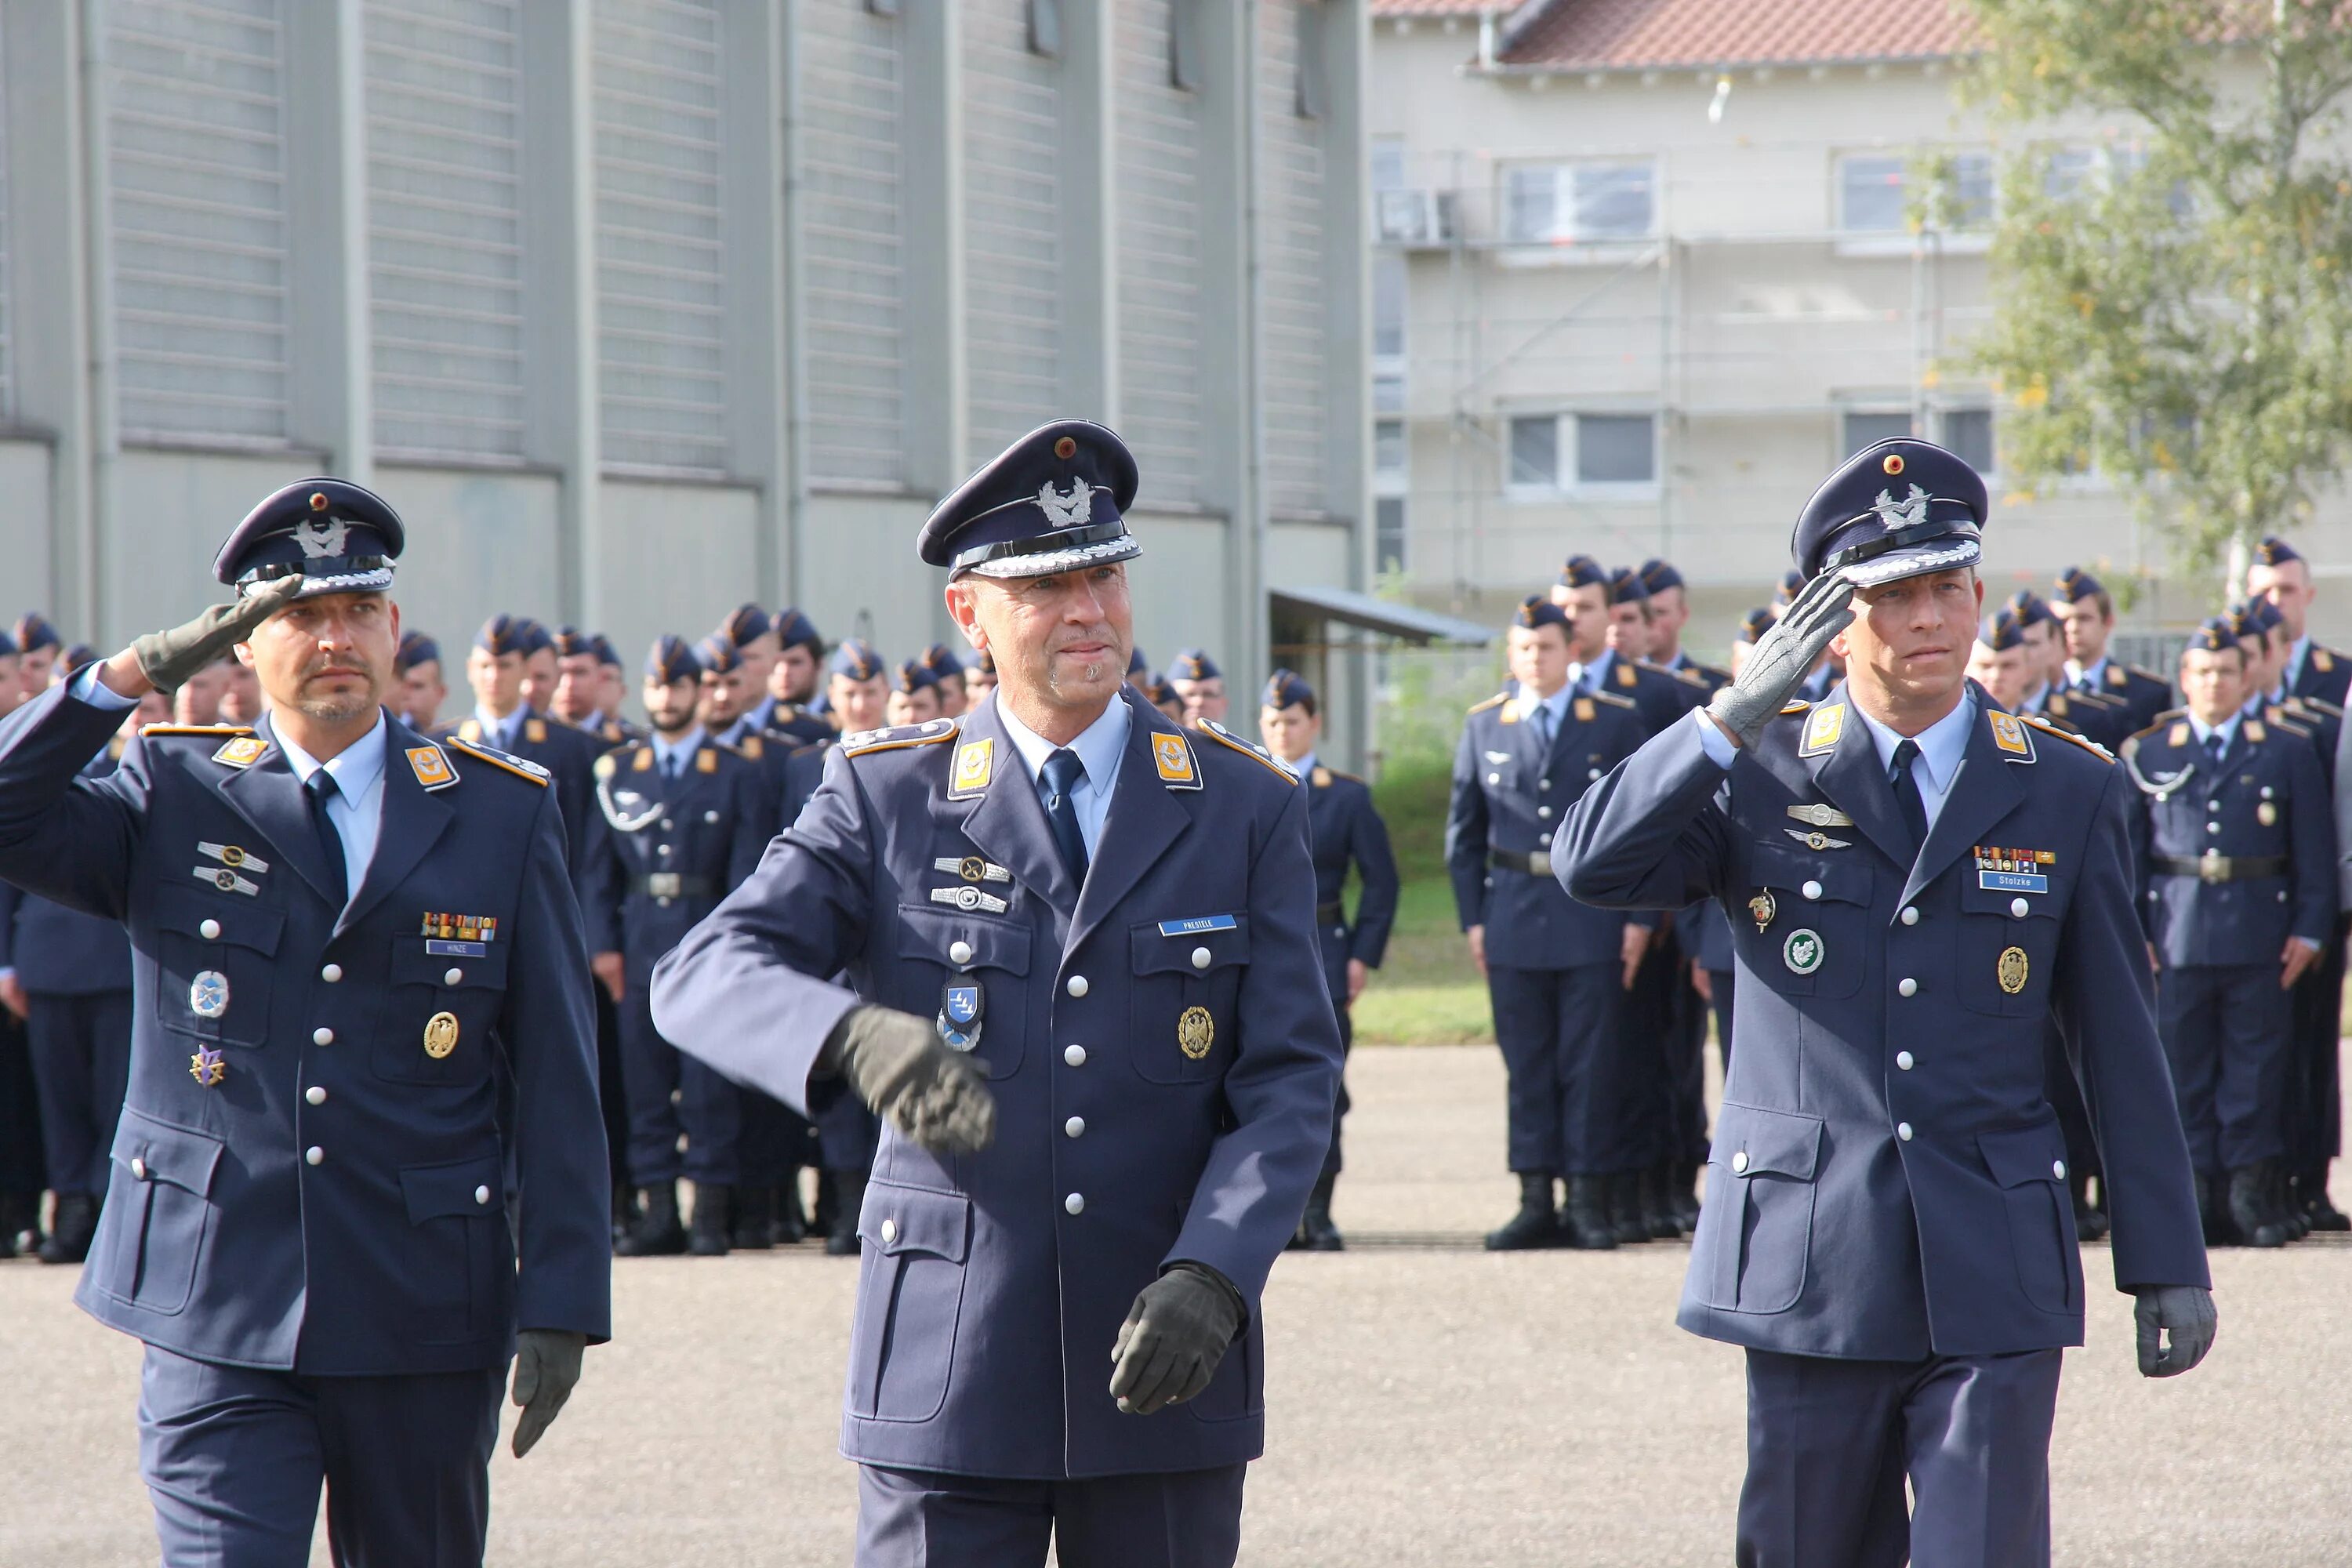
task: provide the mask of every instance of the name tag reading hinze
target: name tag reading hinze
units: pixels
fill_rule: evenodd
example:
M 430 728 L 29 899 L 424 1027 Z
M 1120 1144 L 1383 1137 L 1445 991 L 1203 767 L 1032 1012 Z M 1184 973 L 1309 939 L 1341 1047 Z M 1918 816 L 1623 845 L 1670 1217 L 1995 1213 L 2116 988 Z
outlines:
M 488 952 L 488 944 L 482 942 L 455 940 L 427 939 L 425 949 L 428 955 L 486 957 Z
M 1165 936 L 1180 936 L 1214 931 L 1227 931 L 1236 929 L 1236 921 L 1231 913 L 1162 921 L 1159 923 L 1160 933 Z

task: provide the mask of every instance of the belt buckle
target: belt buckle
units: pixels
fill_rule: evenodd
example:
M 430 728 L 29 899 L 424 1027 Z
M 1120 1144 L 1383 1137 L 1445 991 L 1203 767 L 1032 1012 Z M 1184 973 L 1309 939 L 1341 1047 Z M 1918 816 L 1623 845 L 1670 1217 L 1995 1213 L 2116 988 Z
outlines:
M 673 898 L 680 896 L 682 886 L 682 874 L 675 872 L 654 872 L 647 875 L 647 891 L 655 898 Z
M 2207 885 L 2218 885 L 2228 880 L 2226 860 L 2217 850 L 2208 849 L 2199 860 L 2199 878 Z

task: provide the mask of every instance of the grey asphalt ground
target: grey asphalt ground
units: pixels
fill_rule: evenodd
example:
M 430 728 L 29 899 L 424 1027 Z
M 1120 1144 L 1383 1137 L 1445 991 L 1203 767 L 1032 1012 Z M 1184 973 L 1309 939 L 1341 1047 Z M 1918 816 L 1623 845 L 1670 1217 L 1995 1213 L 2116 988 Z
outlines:
M 1609 1254 L 1483 1255 L 1475 1237 L 1508 1214 L 1515 1190 L 1501 1167 L 1502 1070 L 1492 1047 L 1360 1050 L 1349 1068 L 1356 1104 L 1337 1215 L 1356 1245 L 1345 1256 L 1289 1256 L 1276 1267 L 1265 1306 L 1270 1336 L 1269 1456 L 1251 1471 L 1242 1562 L 1265 1567 L 1727 1564 L 1744 1452 L 1742 1356 L 1678 1331 L 1671 1321 L 1686 1247 L 1655 1244 Z M 490 1563 L 543 1568 L 847 1563 L 855 1504 L 854 1470 L 833 1451 L 854 1266 L 803 1247 L 768 1255 L 617 1263 L 615 1342 L 591 1352 L 579 1394 L 530 1459 L 496 1461 Z M 2093 1309 L 2086 1348 L 2069 1352 L 2053 1452 L 2056 1561 L 2062 1564 L 2289 1568 L 2352 1563 L 2352 1245 L 2316 1239 L 2282 1253 L 2216 1255 L 2221 1335 L 2209 1363 L 2182 1379 L 2148 1384 L 2134 1371 L 2128 1300 L 2114 1293 L 2104 1247 L 2085 1251 Z M 0 1264 L 1 1568 L 112 1568 L 156 1561 L 131 1426 L 139 1348 L 71 1308 L 72 1269 Z

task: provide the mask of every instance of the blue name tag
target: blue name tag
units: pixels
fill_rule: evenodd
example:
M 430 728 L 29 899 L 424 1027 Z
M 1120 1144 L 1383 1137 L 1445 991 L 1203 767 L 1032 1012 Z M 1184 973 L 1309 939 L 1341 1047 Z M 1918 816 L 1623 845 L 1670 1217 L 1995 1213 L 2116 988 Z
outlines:
M 2048 878 L 2042 875 L 1983 870 L 1979 872 L 1980 889 L 2032 893 L 2048 893 Z
M 1227 931 L 1236 929 L 1235 918 L 1230 914 L 1214 915 L 1160 922 L 1159 929 L 1163 936 L 1180 936 L 1214 931 Z
M 488 956 L 488 944 L 482 942 L 454 940 L 428 939 L 426 942 L 426 952 L 430 955 L 477 957 Z

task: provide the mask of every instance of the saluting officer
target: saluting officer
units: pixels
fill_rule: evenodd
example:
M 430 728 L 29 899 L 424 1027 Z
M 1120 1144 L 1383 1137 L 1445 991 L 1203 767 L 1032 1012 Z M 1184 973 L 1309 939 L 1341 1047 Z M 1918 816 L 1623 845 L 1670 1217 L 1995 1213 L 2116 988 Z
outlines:
M 1307 786 L 1309 836 L 1317 885 L 1316 918 L 1325 977 L 1339 1025 L 1343 1059 L 1352 1043 L 1351 1005 L 1381 962 L 1398 903 L 1400 879 L 1386 828 L 1364 781 L 1324 765 L 1316 752 L 1322 728 L 1317 692 L 1303 678 L 1287 669 L 1276 671 L 1265 689 L 1259 718 L 1261 737 L 1269 752 Z M 1341 1124 L 1351 1104 L 1343 1079 L 1337 1099 L 1329 1152 L 1307 1205 L 1295 1244 L 1309 1250 L 1342 1251 L 1345 1241 L 1331 1218 L 1330 1205 L 1342 1162 Z M 1352 864 L 1360 882 L 1356 916 L 1349 921 L 1343 893 Z
M 2107 651 L 2116 619 L 2112 597 L 2096 577 L 2074 565 L 2060 573 L 2048 605 L 2060 624 L 2066 654 L 2061 675 L 2069 691 L 2103 694 L 2122 701 L 2132 719 L 2126 735 L 2153 723 L 2158 714 L 2172 707 L 2170 684 L 2162 677 L 2113 658 Z
M 1063 420 L 1026 436 L 943 501 L 923 526 L 921 558 L 949 570 L 948 605 L 968 640 L 997 653 L 1000 689 L 968 718 L 850 737 L 830 752 L 824 784 L 752 878 L 656 970 L 656 1019 L 682 1047 L 804 1104 L 845 1084 L 888 1119 L 858 1228 L 866 1248 L 851 1351 L 844 1451 L 862 1464 L 858 1561 L 865 1564 L 1040 1565 L 1052 1546 L 1066 1567 L 1231 1564 L 1237 1550 L 1244 1464 L 1262 1448 L 1265 1352 L 1257 1303 L 1327 1153 L 1340 1059 L 1325 991 L 1297 983 L 1318 965 L 1305 791 L 1266 753 L 1213 725 L 1176 730 L 1125 689 L 1134 459 L 1108 428 Z
M 2334 923 L 2334 841 L 2325 783 L 2309 741 L 2244 711 L 2246 654 L 2229 618 L 2204 625 L 2180 655 L 2179 681 L 2188 706 L 2126 742 L 2122 760 L 2137 789 L 2135 826 L 2148 951 L 2158 965 L 2158 1014 L 2208 1228 L 2260 1247 L 2280 1247 L 2294 1238 L 2281 1166 L 2291 1049 L 2289 990 L 2318 956 Z
M 1642 1118 L 1635 1043 L 1624 1026 L 1627 991 L 1650 936 L 1649 921 L 1587 909 L 1566 898 L 1549 875 L 1550 844 L 1586 786 L 1634 751 L 1650 733 L 1630 699 L 1609 689 L 1581 689 L 1570 677 L 1573 655 L 1597 651 L 1606 610 L 1598 591 L 1580 594 L 1570 613 L 1540 595 L 1528 597 L 1506 635 L 1512 689 L 1469 710 L 1454 768 L 1445 844 L 1450 879 L 1472 960 L 1486 981 L 1507 1077 L 1507 1160 L 1522 1188 L 1517 1214 L 1485 1239 L 1489 1250 L 1615 1247 L 1612 1190 L 1645 1163 L 1652 1129 Z M 1554 1182 L 1566 1179 L 1565 1220 L 1555 1207 Z
M 2086 1082 L 2113 1191 L 2116 1279 L 2138 1296 L 2139 1365 L 2149 1375 L 2185 1370 L 2210 1346 L 2214 1321 L 2186 1152 L 2151 1014 L 2128 856 L 2129 780 L 2101 753 L 2040 724 L 1983 707 L 1962 666 L 1979 612 L 1983 482 L 1952 453 L 1907 437 L 1866 447 L 1831 476 L 1801 512 L 1791 547 L 1808 584 L 1710 707 L 1656 737 L 1583 799 L 1553 848 L 1558 874 L 1577 898 L 1608 908 L 1664 908 L 1710 895 L 1726 908 L 1738 950 L 1739 1023 L 1679 1320 L 1690 1331 L 1748 1347 L 1749 1456 L 1735 1554 L 1756 1568 L 1917 1563 L 2013 1567 L 2048 1562 L 2047 1455 L 2063 1346 L 2081 1342 L 2084 1297 L 2058 1128 L 2043 1096 L 2043 1039 L 2053 1016 Z M 1815 658 L 1835 647 L 1847 674 L 1824 704 L 1783 706 Z
M 142 1458 L 167 1565 L 305 1562 L 323 1481 L 339 1562 L 478 1563 L 501 1373 L 518 1349 L 516 1451 L 527 1451 L 572 1391 L 584 1343 L 609 1333 L 609 1258 L 583 949 L 552 795 L 541 769 L 485 747 L 430 741 L 383 713 L 400 623 L 387 593 L 404 530 L 389 505 L 359 486 L 313 478 L 269 496 L 230 535 L 214 566 L 238 598 L 174 630 L 145 637 L 0 725 L 0 874 L 27 889 L 126 924 L 136 956 L 131 1074 L 100 1229 L 76 1300 L 100 1321 L 146 1341 L 140 1406 Z M 107 778 L 78 777 L 140 695 L 173 685 L 230 647 L 260 675 L 271 710 L 256 729 L 149 727 Z

